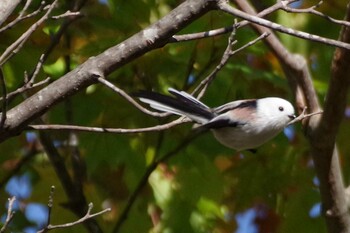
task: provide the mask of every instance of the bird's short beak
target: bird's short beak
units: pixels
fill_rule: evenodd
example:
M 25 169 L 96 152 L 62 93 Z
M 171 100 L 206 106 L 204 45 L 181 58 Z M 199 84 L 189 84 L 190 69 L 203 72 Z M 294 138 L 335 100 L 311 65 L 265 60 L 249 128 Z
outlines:
M 292 114 L 294 115 L 288 115 L 288 117 L 292 120 L 294 120 L 296 117 L 296 115 Z

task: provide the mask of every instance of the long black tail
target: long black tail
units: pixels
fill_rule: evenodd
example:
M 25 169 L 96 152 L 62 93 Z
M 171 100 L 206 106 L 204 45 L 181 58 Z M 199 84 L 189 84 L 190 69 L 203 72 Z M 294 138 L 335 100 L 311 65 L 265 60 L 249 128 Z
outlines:
M 154 92 L 150 92 L 142 91 L 135 93 L 134 92 L 134 96 L 138 97 L 141 101 L 148 104 L 153 108 L 160 111 L 173 113 L 173 114 L 186 116 L 195 121 L 199 123 L 205 123 L 207 122 L 216 116 L 211 110 L 210 108 L 189 94 L 183 91 L 178 91 L 172 88 L 167 89 L 171 94 L 175 96 L 175 97 L 164 95 Z

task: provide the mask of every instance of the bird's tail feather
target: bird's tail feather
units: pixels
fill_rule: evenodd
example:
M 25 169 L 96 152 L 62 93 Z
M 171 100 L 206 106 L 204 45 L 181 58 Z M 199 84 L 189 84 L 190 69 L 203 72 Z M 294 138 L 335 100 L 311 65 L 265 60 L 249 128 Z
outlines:
M 178 91 L 169 87 L 169 92 L 175 96 L 175 97 L 164 95 L 154 92 L 149 92 L 143 91 L 135 93 L 134 92 L 134 96 L 138 97 L 141 101 L 148 104 L 153 108 L 157 110 L 165 112 L 169 112 L 177 115 L 186 116 L 195 121 L 199 123 L 205 123 L 212 119 L 215 115 L 208 106 L 207 106 L 187 93 L 182 91 Z

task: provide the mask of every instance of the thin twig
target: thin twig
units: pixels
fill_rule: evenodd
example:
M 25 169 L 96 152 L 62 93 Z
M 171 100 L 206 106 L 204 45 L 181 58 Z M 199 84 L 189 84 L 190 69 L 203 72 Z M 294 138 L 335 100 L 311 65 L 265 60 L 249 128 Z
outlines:
M 0 33 L 13 27 L 18 23 L 24 20 L 35 16 L 42 12 L 44 10 L 46 10 L 45 3 L 46 2 L 42 1 L 41 4 L 38 9 L 31 13 L 26 15 L 24 15 L 24 13 L 27 9 L 29 6 L 27 3 L 29 3 L 30 5 L 31 0 L 27 2 L 25 6 L 17 18 L 6 25 L 4 27 L 0 28 Z
M 24 7 L 23 8 L 19 14 L 19 17 L 17 18 L 22 18 L 31 4 L 32 2 L 32 0 L 27 0 Z M 41 4 L 43 5 L 42 1 Z
M 6 219 L 1 229 L 0 228 L 0 233 L 6 232 L 5 231 L 12 220 L 14 216 L 15 212 L 13 210 L 13 206 L 16 200 L 16 198 L 14 195 L 13 197 L 8 199 L 8 209 Z
M 36 66 L 35 67 L 33 74 L 33 75 L 30 76 L 32 77 L 27 77 L 27 80 L 25 79 L 26 84 L 24 85 L 29 84 L 27 85 L 32 86 L 35 81 L 35 79 L 42 67 L 44 62 L 44 56 L 46 55 L 42 54 L 40 57 L 38 62 Z
M 93 207 L 93 203 L 89 203 L 87 213 L 83 217 L 78 220 L 74 222 L 64 224 L 56 225 L 52 225 L 50 224 L 48 225 L 43 229 L 37 232 L 38 233 L 44 233 L 54 229 L 62 228 L 66 228 L 71 227 L 84 222 L 90 219 L 103 214 L 107 212 L 111 211 L 111 208 L 107 208 L 99 212 L 92 214 L 91 215 L 91 211 Z
M 31 78 L 37 74 L 35 74 L 36 70 L 39 70 L 38 67 L 41 68 L 42 64 L 46 61 L 53 50 L 59 42 L 62 36 L 67 29 L 70 24 L 82 16 L 83 15 L 79 14 L 77 15 L 73 15 L 70 17 L 66 18 L 62 24 L 60 25 L 59 29 L 55 34 L 51 36 L 50 44 L 40 58 L 34 70 L 28 75 L 28 79 L 31 80 L 35 78 Z M 86 0 L 83 1 L 77 2 L 73 8 L 73 12 L 78 12 L 84 4 L 85 4 Z
M 28 39 L 44 21 L 46 21 L 56 5 L 58 1 L 59 0 L 54 0 L 54 1 L 49 7 L 46 13 L 35 23 L 24 33 L 13 43 L 9 46 L 1 56 L 0 59 L 0 65 L 2 65 L 8 60 L 21 49 L 24 44 Z
M 222 57 L 220 62 L 210 74 L 203 80 L 201 82 L 195 89 L 192 94 L 196 93 L 197 91 L 201 90 L 197 97 L 200 100 L 206 91 L 209 85 L 216 76 L 216 75 L 227 63 L 229 59 L 232 55 L 230 55 L 232 51 L 233 47 L 237 42 L 235 39 L 236 31 L 236 30 L 238 26 L 236 19 L 235 22 L 233 26 L 233 30 L 228 39 L 228 44 Z
M 26 91 L 31 89 L 34 88 L 41 86 L 50 82 L 50 77 L 46 78 L 46 79 L 34 84 L 30 86 L 31 85 L 25 85 L 19 88 L 14 91 L 7 94 L 7 98 L 8 100 L 13 98 L 14 97 L 19 94 L 21 94 Z M 3 97 L 0 97 L 0 101 L 4 100 L 3 99 Z
M 335 19 L 325 14 L 315 10 L 322 2 L 322 1 L 312 7 L 305 9 L 295 9 L 287 6 L 289 4 L 297 0 L 291 0 L 287 1 L 277 1 L 277 3 L 259 13 L 254 17 L 250 17 L 250 15 L 235 9 L 234 10 L 226 8 L 227 4 L 223 3 L 226 9 L 220 9 L 235 15 L 246 20 L 239 22 L 239 27 L 245 26 L 251 22 L 253 22 L 287 34 L 305 39 L 314 41 L 322 43 L 329 45 L 343 48 L 350 49 L 350 45 L 339 41 L 327 38 L 322 37 L 304 32 L 298 31 L 290 28 L 286 28 L 281 25 L 268 21 L 261 18 L 271 13 L 281 9 L 287 12 L 300 13 L 308 13 L 320 16 L 334 23 L 346 26 L 350 26 L 350 22 Z M 178 42 L 201 39 L 220 35 L 225 34 L 234 30 L 234 26 L 230 26 L 221 28 L 208 31 L 182 35 L 174 35 L 169 42 L 171 43 Z
M 223 56 L 220 62 L 212 72 L 203 80 L 201 82 L 195 89 L 193 93 L 199 92 L 197 91 L 201 90 L 197 97 L 199 100 L 203 95 L 211 81 L 215 78 L 217 73 L 226 65 L 230 57 L 231 57 L 237 53 L 248 47 L 269 36 L 269 33 L 264 33 L 255 39 L 246 44 L 238 49 L 233 51 L 232 48 L 236 41 L 233 40 L 233 36 L 235 32 L 234 30 L 229 38 L 228 44 Z
M 2 91 L 2 108 L 0 124 L 0 130 L 2 130 L 4 126 L 6 120 L 7 104 L 7 91 L 5 79 L 3 75 L 3 72 L 0 66 L 0 83 Z
M 52 210 L 53 206 L 53 198 L 55 190 L 55 186 L 51 186 L 49 198 L 48 203 L 48 213 L 47 222 L 47 226 L 50 225 L 51 219 Z
M 192 34 L 175 35 L 170 38 L 169 43 L 183 42 L 188 41 L 201 39 L 205 38 L 212 37 L 225 34 L 233 31 L 235 26 L 236 25 L 233 25 L 225 27 L 216 29 L 215 29 L 203 32 L 191 33 Z
M 257 16 L 246 13 L 235 8 L 230 5 L 225 1 L 219 1 L 218 8 L 222 11 L 237 17 L 250 21 L 251 23 L 255 23 L 262 26 L 287 34 L 304 39 L 317 42 L 328 45 L 346 49 L 350 51 L 350 44 L 340 41 L 328 38 L 325 38 L 320 36 L 297 30 L 290 28 L 285 27 L 281 25 L 259 17 Z
M 26 15 L 24 15 L 25 12 L 31 3 L 32 0 L 28 0 L 30 1 L 27 1 L 25 6 L 20 13 L 18 17 L 0 29 L 0 33 L 9 29 L 13 27 L 20 22 L 26 19 L 31 18 L 37 15 L 43 11 L 49 9 L 50 7 L 49 5 L 45 5 L 45 1 L 42 1 L 41 4 L 38 9 L 31 13 Z M 56 20 L 68 17 L 75 16 L 82 16 L 81 12 L 73 12 L 69 10 L 68 11 L 60 15 L 50 17 L 55 20 Z
M 283 10 L 289 13 L 306 13 L 316 15 L 326 19 L 327 20 L 333 23 L 339 24 L 340 25 L 349 27 L 350 26 L 350 22 L 342 20 L 338 20 L 331 17 L 323 13 L 316 10 L 315 9 L 319 7 L 323 2 L 324 1 L 320 1 L 319 3 L 311 7 L 303 9 L 300 9 L 292 8 L 287 5 L 285 5 L 283 4 L 282 10 Z
M 138 109 L 143 112 L 149 115 L 156 117 L 165 117 L 170 115 L 168 113 L 164 113 L 154 112 L 147 109 L 143 107 L 137 102 L 129 95 L 124 91 L 113 84 L 107 80 L 101 77 L 100 76 L 97 80 L 102 84 L 109 88 L 124 98 Z
M 304 107 L 304 108 L 301 114 L 290 122 L 289 123 L 288 125 L 290 125 L 303 120 L 306 118 L 308 118 L 315 115 L 322 114 L 323 112 L 322 110 L 308 114 L 305 114 L 307 109 L 307 107 Z
M 160 131 L 165 130 L 185 122 L 191 121 L 187 118 L 181 117 L 178 119 L 166 124 L 149 127 L 143 128 L 130 129 L 118 128 L 112 128 L 90 127 L 85 126 L 67 125 L 57 125 L 52 124 L 48 125 L 30 125 L 29 124 L 28 129 L 42 130 L 69 130 L 86 132 L 103 133 L 111 133 L 124 134 L 128 133 L 133 134 L 133 133 L 152 132 Z
M 60 15 L 54 16 L 51 17 L 51 18 L 56 20 L 59 19 L 67 17 L 76 16 L 82 16 L 81 12 L 73 12 L 68 10 L 68 11 Z
M 250 22 L 246 20 L 242 20 L 238 24 L 212 30 L 208 31 L 195 33 L 180 35 L 175 35 L 170 39 L 169 43 L 181 42 L 185 41 L 202 39 L 204 38 L 216 36 L 225 34 L 233 31 L 235 27 L 240 28 L 245 26 L 249 24 Z M 257 16 L 263 18 L 263 17 L 283 8 L 285 5 L 299 0 L 289 0 L 287 1 L 278 1 L 273 5 L 265 9 L 257 14 Z

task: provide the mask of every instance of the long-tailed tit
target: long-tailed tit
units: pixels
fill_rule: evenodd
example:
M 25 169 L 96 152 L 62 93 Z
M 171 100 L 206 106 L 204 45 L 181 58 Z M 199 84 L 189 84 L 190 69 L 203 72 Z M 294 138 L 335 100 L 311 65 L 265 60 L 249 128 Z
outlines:
M 140 92 L 135 95 L 143 102 L 147 103 L 153 108 L 160 111 L 173 113 L 174 114 L 187 117 L 200 124 L 200 127 L 212 130 L 215 137 L 219 142 L 228 147 L 237 150 L 247 150 L 256 148 L 274 137 L 279 133 L 296 117 L 293 107 L 291 103 L 283 99 L 275 97 L 271 97 L 259 99 L 251 99 L 234 101 L 215 108 L 210 108 L 189 94 L 183 91 L 178 91 L 169 87 L 168 91 L 175 97 L 168 96 L 153 92 Z

